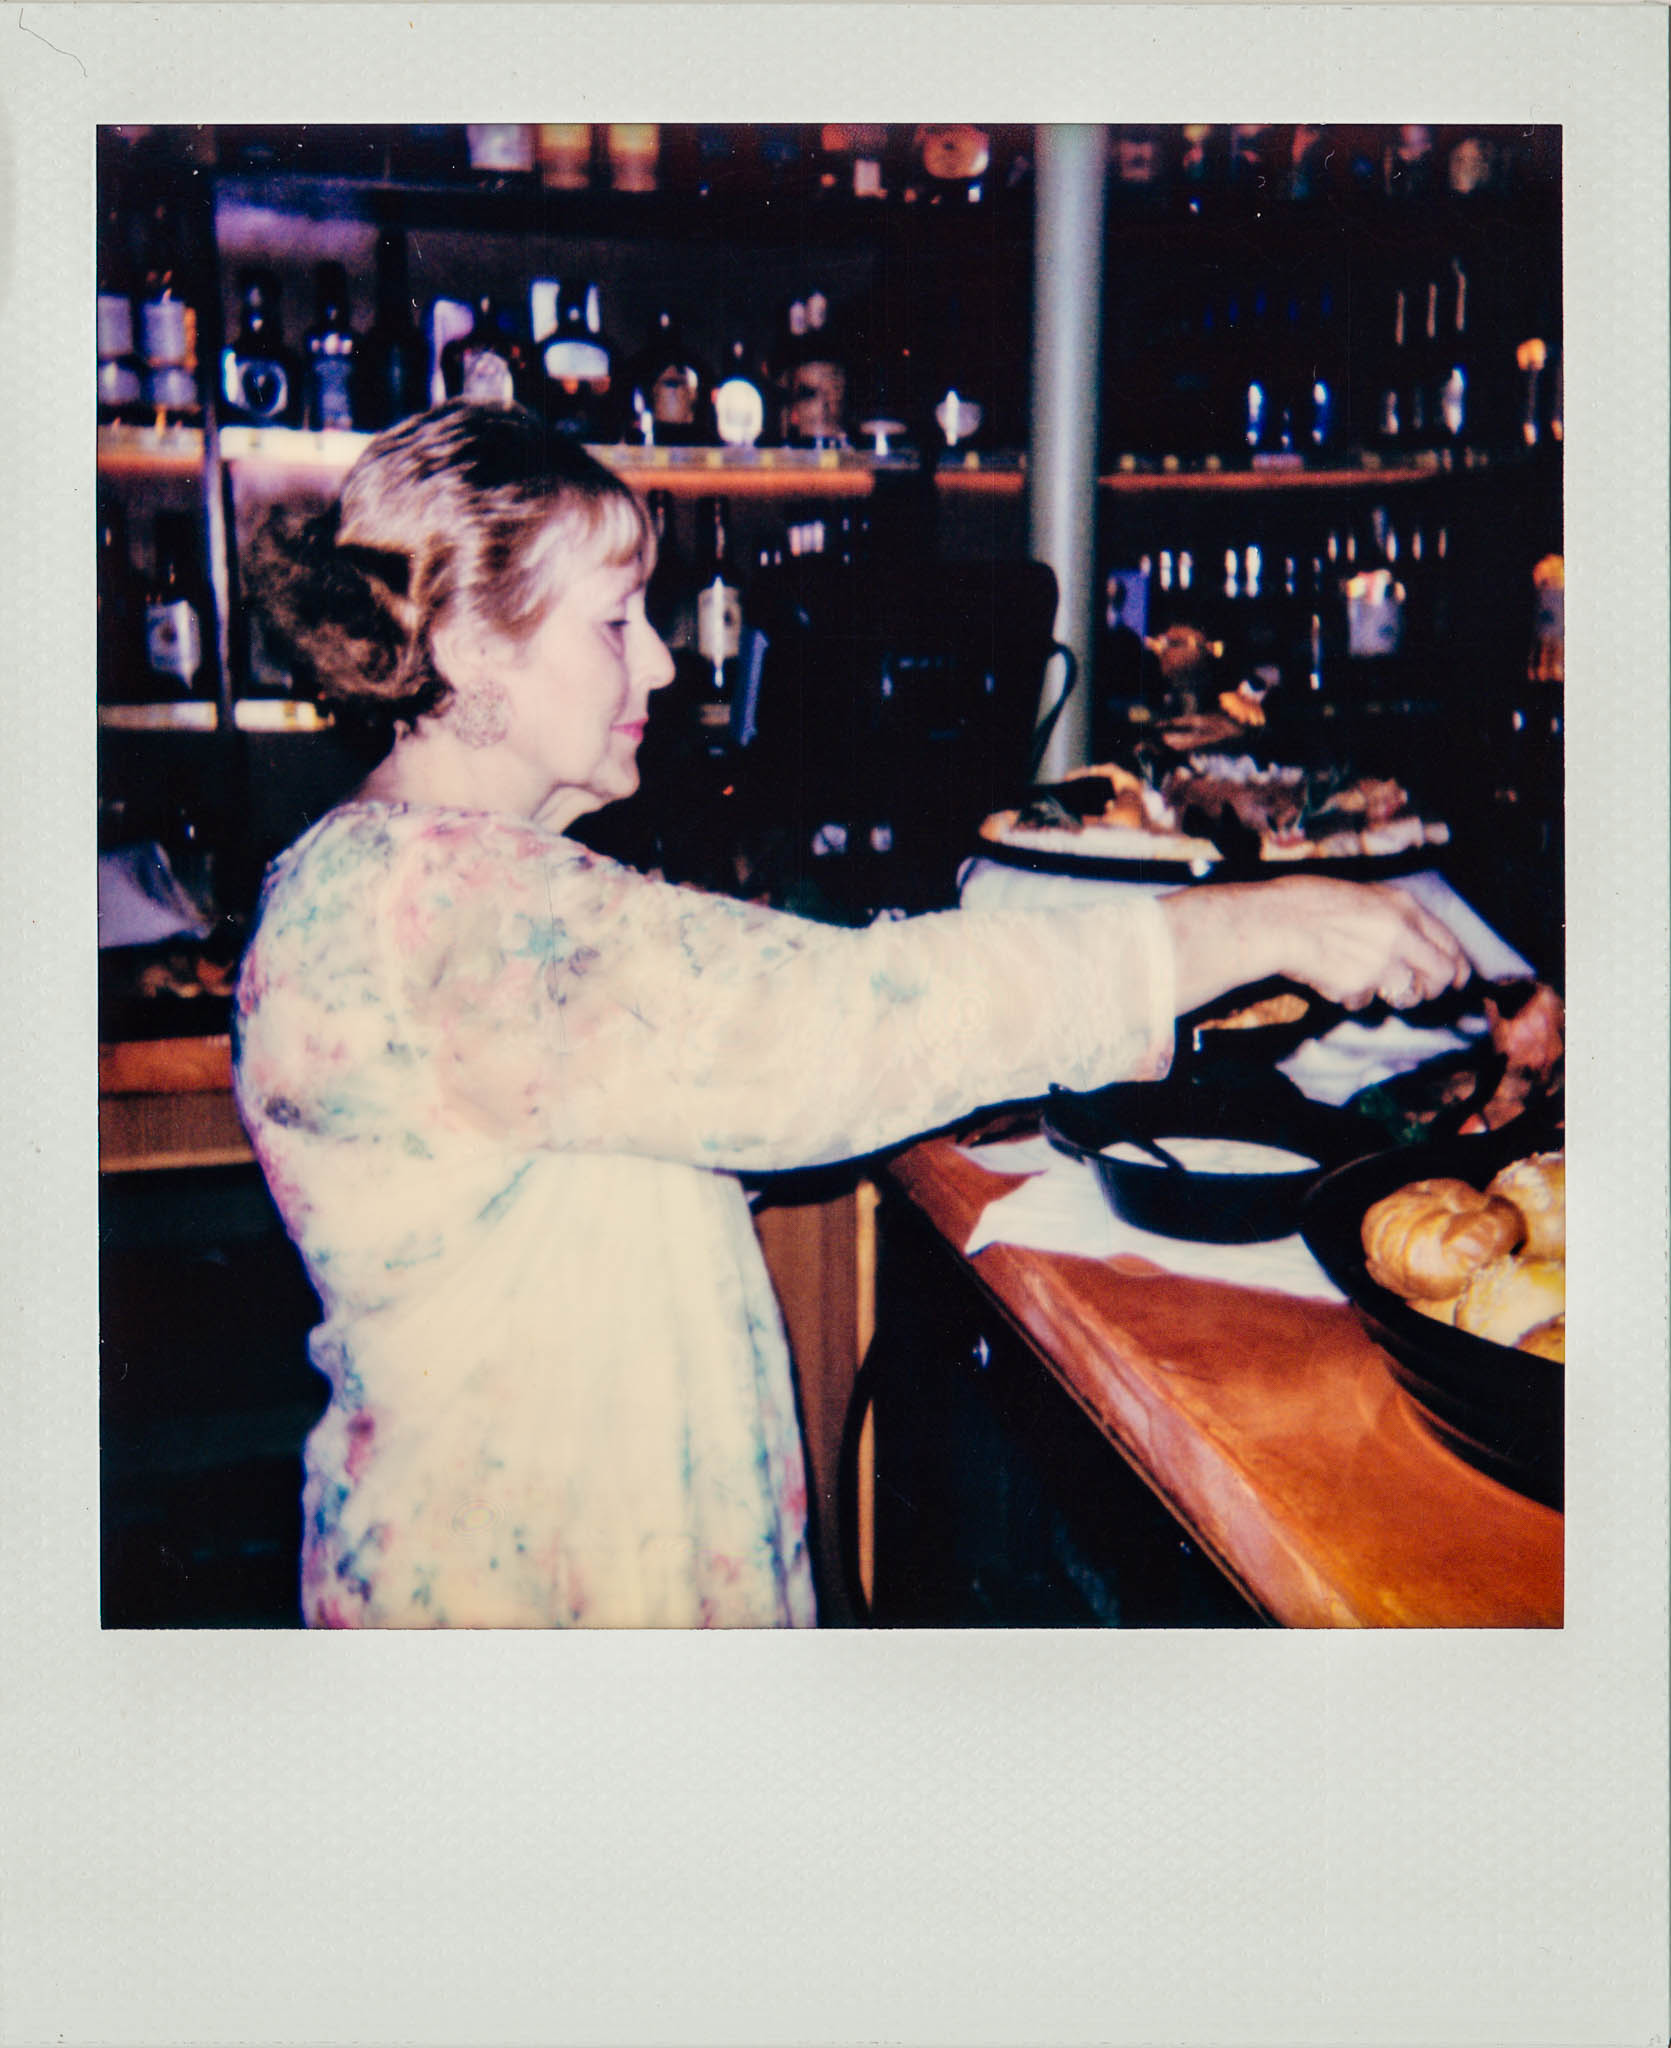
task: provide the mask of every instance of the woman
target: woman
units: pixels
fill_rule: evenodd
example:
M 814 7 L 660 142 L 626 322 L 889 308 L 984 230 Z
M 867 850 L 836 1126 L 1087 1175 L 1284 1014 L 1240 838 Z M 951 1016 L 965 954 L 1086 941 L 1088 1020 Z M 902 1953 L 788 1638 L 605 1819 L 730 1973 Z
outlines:
M 932 916 L 843 930 L 648 880 L 564 836 L 578 816 L 631 793 L 650 700 L 673 667 L 644 610 L 653 546 L 638 500 L 609 472 L 520 412 L 452 403 L 374 440 L 325 521 L 267 530 L 256 578 L 273 621 L 330 699 L 386 712 L 394 741 L 364 785 L 273 864 L 238 989 L 238 1100 L 268 1182 L 326 1309 L 310 1347 L 332 1398 L 305 1451 L 303 1611 L 310 1626 L 803 1625 L 814 1622 L 801 1448 L 782 1328 L 735 1172 L 805 1166 L 871 1152 L 991 1101 L 1166 1071 L 1174 1013 L 1269 973 L 1288 972 L 1345 1001 L 1422 999 L 1466 972 L 1450 935 L 1399 894 L 1289 881 L 1061 912 Z

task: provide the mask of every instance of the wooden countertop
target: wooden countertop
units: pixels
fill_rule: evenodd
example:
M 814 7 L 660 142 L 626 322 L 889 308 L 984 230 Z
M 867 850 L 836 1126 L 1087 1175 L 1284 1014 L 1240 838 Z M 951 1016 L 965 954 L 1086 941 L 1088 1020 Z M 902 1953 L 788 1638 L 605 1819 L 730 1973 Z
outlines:
M 999 1244 L 977 1253 L 968 1269 L 1027 1337 L 1048 1368 L 1200 1543 L 1264 1612 L 1285 1626 L 1561 1627 L 1563 1616 L 1564 1518 L 1478 1474 L 1431 1438 L 1350 1307 L 1165 1274 L 1134 1259 L 1096 1260 Z M 945 1136 L 924 1141 L 893 1159 L 884 1177 L 914 1203 L 959 1254 L 986 1202 L 1017 1183 L 980 1167 Z
M 99 1167 L 105 1173 L 243 1164 L 254 1157 L 233 1100 L 230 1039 L 223 1034 L 199 1037 L 107 1043 L 99 1047 Z

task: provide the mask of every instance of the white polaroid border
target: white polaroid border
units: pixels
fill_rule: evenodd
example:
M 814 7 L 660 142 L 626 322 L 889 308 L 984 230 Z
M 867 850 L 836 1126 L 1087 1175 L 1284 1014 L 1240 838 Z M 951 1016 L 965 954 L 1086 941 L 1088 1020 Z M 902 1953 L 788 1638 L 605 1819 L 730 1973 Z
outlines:
M 0 2035 L 7 2043 L 1318 2043 L 1646 2043 L 1666 2039 L 1666 14 L 1641 8 L 925 6 L 22 6 L 0 23 L 0 357 L 6 397 L 0 527 L 5 1134 L 0 1313 L 0 1753 L 4 1769 Z M 93 869 L 92 129 L 105 121 L 530 118 L 1403 119 L 1561 122 L 1565 133 L 1573 1276 L 1566 1627 L 1554 1633 L 344 1637 L 101 1633 L 99 1629 Z

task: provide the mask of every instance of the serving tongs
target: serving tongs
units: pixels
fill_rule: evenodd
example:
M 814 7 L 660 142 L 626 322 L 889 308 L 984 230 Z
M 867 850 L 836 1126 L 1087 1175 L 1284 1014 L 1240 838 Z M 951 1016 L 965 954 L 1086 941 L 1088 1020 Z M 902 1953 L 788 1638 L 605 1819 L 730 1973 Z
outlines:
M 1110 1120 L 1107 1126 L 1109 1144 L 1128 1143 L 1175 1174 L 1188 1175 L 1190 1171 L 1187 1165 L 1153 1139 L 1134 1131 L 1125 1122 Z M 1071 1096 L 1072 1092 L 1063 1088 L 1060 1084 L 1051 1084 L 1050 1095 L 1054 1098 Z

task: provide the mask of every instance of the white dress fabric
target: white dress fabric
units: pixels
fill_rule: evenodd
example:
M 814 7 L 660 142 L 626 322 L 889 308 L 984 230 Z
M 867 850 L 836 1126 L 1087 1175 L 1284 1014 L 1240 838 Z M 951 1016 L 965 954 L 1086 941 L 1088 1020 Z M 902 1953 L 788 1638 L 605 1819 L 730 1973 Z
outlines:
M 271 867 L 238 986 L 237 1101 L 269 1184 L 325 1309 L 309 1350 L 332 1392 L 305 1452 L 302 1613 L 309 1626 L 797 1626 L 816 1619 L 806 1539 L 806 1490 L 788 1349 L 737 1173 L 812 1166 L 874 1152 L 989 1103 L 1165 1072 L 1172 1053 L 1173 965 L 1168 935 L 1152 903 L 989 915 L 956 911 L 844 930 L 652 880 L 531 823 L 431 806 L 350 803 L 325 818 Z

